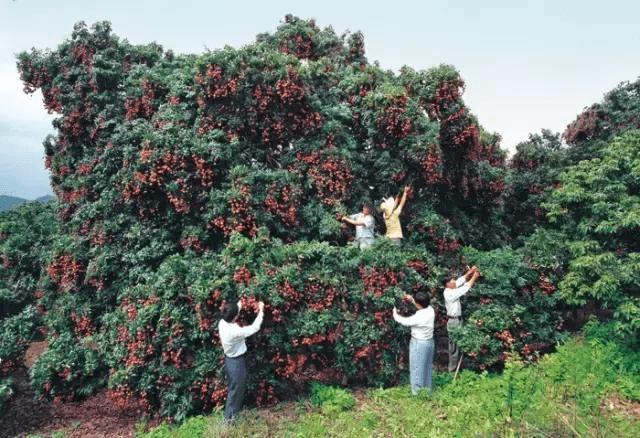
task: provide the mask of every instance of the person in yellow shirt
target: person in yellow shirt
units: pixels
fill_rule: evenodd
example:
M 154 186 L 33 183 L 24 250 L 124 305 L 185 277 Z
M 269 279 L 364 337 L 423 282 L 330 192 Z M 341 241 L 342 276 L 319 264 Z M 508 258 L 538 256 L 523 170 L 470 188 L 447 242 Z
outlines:
M 406 186 L 400 199 L 399 203 L 397 198 L 390 197 L 384 200 L 380 207 L 382 212 L 386 227 L 386 232 L 385 236 L 391 239 L 396 245 L 400 246 L 403 238 L 403 234 L 400 222 L 400 215 L 406 202 L 410 187 Z

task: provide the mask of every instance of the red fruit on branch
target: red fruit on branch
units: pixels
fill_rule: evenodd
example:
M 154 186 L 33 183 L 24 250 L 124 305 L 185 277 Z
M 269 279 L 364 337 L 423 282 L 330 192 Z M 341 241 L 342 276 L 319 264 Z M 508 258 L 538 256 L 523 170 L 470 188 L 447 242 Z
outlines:
M 246 285 L 250 283 L 252 278 L 251 273 L 244 265 L 236 270 L 233 276 L 233 280 L 237 283 Z
M 407 109 L 408 97 L 406 96 L 394 97 L 389 104 L 384 110 L 382 114 L 378 117 L 377 122 L 379 128 L 385 135 L 387 137 L 395 141 L 401 140 L 411 134 L 413 130 L 413 123 L 411 118 L 406 113 Z M 384 149 L 386 146 L 386 140 L 381 145 Z
M 383 296 L 390 287 L 395 286 L 399 283 L 402 274 L 387 269 L 380 271 L 375 268 L 368 268 L 361 266 L 358 270 L 364 285 L 364 293 L 379 297 Z
M 549 278 L 542 274 L 540 274 L 538 285 L 538 286 L 542 292 L 546 295 L 551 295 L 555 292 L 557 288 L 549 279 Z

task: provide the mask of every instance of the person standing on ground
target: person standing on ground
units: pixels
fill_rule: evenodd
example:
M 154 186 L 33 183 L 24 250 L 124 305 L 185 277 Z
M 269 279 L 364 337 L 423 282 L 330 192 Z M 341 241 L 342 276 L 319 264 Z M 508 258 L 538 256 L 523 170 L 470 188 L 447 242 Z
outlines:
M 386 232 L 385 236 L 389 238 L 398 246 L 400 246 L 403 238 L 402 228 L 400 222 L 400 215 L 405 204 L 410 190 L 409 186 L 406 186 L 400 199 L 399 203 L 397 198 L 390 197 L 384 200 L 384 201 L 380 206 L 386 226 Z
M 450 279 L 445 286 L 444 293 L 445 305 L 448 317 L 447 328 L 448 332 L 452 328 L 461 325 L 462 311 L 460 299 L 463 296 L 469 291 L 476 281 L 480 274 L 477 267 L 474 266 L 462 276 L 457 279 Z M 453 373 L 456 369 L 460 358 L 460 352 L 457 345 L 449 334 L 448 347 L 449 361 L 448 366 L 448 370 Z
M 349 216 L 343 216 L 340 220 L 355 226 L 356 232 L 355 245 L 361 249 L 369 248 L 374 242 L 375 237 L 374 233 L 375 229 L 375 221 L 372 215 L 372 209 L 370 205 L 365 202 L 362 208 L 362 212 Z
M 264 303 L 259 301 L 259 313 L 251 325 L 242 327 L 236 323 L 241 309 L 241 301 L 235 303 L 225 303 L 222 308 L 222 318 L 218 325 L 219 334 L 225 357 L 225 369 L 228 382 L 228 389 L 224 412 L 225 421 L 231 421 L 238 413 L 242 407 L 246 385 L 247 372 L 246 357 L 247 348 L 244 340 L 259 331 L 264 317 Z
M 415 294 L 415 297 L 407 296 L 415 305 L 417 309 L 416 313 L 408 317 L 404 317 L 399 314 L 396 307 L 393 308 L 393 319 L 400 324 L 411 328 L 411 338 L 409 348 L 409 361 L 411 390 L 413 395 L 417 395 L 418 391 L 423 388 L 427 388 L 431 394 L 432 388 L 432 371 L 435 347 L 433 338 L 435 319 L 435 313 L 433 308 L 430 304 L 430 299 L 428 294 L 424 291 L 420 291 Z

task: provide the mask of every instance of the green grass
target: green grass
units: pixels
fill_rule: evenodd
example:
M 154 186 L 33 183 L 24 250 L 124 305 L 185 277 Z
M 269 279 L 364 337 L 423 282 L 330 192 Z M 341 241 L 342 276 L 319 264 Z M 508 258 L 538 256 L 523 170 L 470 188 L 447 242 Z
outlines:
M 258 436 L 322 437 L 328 436 L 346 437 L 392 436 L 396 437 L 489 436 L 554 437 L 558 436 L 631 437 L 640 436 L 640 419 L 631 415 L 631 408 L 640 401 L 640 353 L 625 347 L 613 340 L 609 328 L 590 324 L 582 337 L 571 340 L 558 348 L 557 352 L 542 358 L 537 365 L 530 367 L 512 359 L 501 375 L 479 374 L 463 371 L 455 382 L 448 373 L 437 373 L 436 390 L 430 398 L 426 393 L 412 398 L 408 386 L 369 390 L 357 395 L 355 406 L 350 402 L 351 398 L 341 390 L 315 388 L 313 401 L 283 404 L 269 410 L 249 410 L 231 427 L 223 426 L 220 411 L 206 417 L 193 417 L 178 427 L 163 425 L 137 436 L 148 438 L 181 437 L 235 437 Z

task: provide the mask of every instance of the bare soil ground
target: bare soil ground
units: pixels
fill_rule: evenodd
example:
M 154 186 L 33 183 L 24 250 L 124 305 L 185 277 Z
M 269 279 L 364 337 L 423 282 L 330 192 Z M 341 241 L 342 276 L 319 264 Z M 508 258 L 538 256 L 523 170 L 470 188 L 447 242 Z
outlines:
M 19 368 L 13 375 L 15 393 L 0 416 L 0 437 L 25 437 L 31 435 L 48 436 L 57 431 L 63 431 L 65 437 L 101 438 L 106 437 L 115 438 L 134 437 L 135 427 L 142 417 L 139 411 L 124 411 L 116 406 L 103 392 L 82 401 L 76 402 L 55 403 L 37 399 L 29 384 L 28 370 L 47 347 L 46 341 L 32 343 L 26 352 L 24 360 L 24 366 Z
M 63 430 L 65 437 L 83 437 L 96 438 L 111 437 L 116 438 L 133 437 L 136 423 L 140 420 L 139 414 L 135 412 L 124 412 L 115 406 L 103 392 L 81 402 L 55 403 L 34 399 L 34 394 L 29 385 L 26 369 L 22 369 L 13 375 L 16 393 L 0 417 L 0 437 L 24 437 L 30 435 L 50 436 L 53 432 Z

